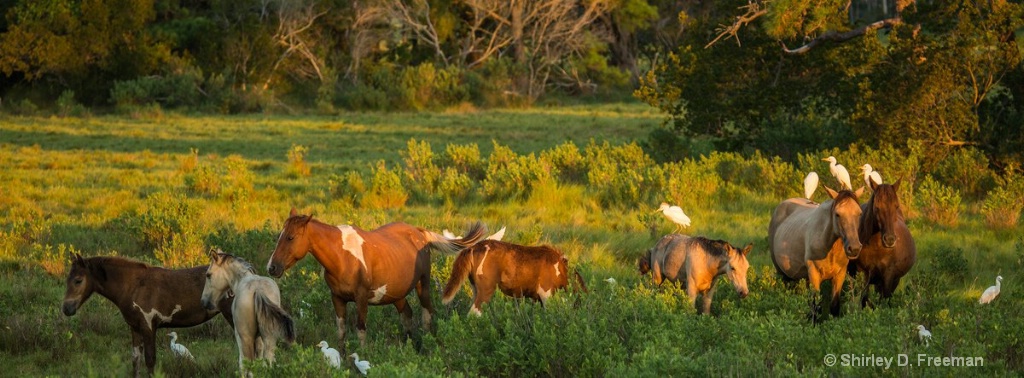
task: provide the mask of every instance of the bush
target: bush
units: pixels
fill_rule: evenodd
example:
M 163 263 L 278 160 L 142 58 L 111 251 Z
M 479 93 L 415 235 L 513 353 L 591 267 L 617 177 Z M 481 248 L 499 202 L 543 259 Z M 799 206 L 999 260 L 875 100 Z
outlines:
M 88 115 L 89 111 L 81 104 L 76 101 L 74 91 L 70 90 L 65 90 L 58 98 L 56 102 L 57 114 L 59 117 L 80 116 Z
M 311 172 L 310 168 L 305 159 L 305 157 L 308 152 L 308 147 L 293 144 L 287 153 L 288 163 L 289 161 L 288 176 L 294 178 L 310 176 Z
M 473 180 L 467 175 L 458 171 L 455 168 L 449 167 L 445 169 L 440 180 L 438 191 L 443 197 L 446 203 L 453 203 L 456 201 L 463 201 L 467 199 L 472 192 L 473 186 Z
M 601 145 L 597 145 L 592 141 L 585 149 L 586 160 L 589 164 L 588 179 L 590 186 L 597 194 L 603 204 L 614 205 L 634 206 L 638 203 L 647 203 L 652 202 L 656 195 L 661 192 L 665 184 L 664 173 L 662 167 L 658 165 L 635 143 L 612 147 L 606 141 Z
M 157 192 L 147 198 L 143 207 L 130 214 L 123 220 L 125 227 L 140 241 L 143 249 L 153 248 L 154 256 L 166 267 L 187 267 L 201 265 L 207 262 L 203 241 L 200 235 L 201 228 L 198 222 L 200 218 L 200 209 L 186 197 L 166 192 Z
M 373 170 L 370 190 L 362 197 L 361 204 L 364 207 L 374 209 L 397 209 L 403 207 L 408 199 L 408 193 L 402 185 L 401 174 L 401 168 L 389 170 L 383 160 L 379 160 Z
M 952 278 L 959 280 L 964 280 L 968 275 L 968 262 L 964 255 L 963 248 L 947 246 L 939 246 L 935 251 L 935 255 L 933 260 L 933 265 L 937 272 Z
M 488 159 L 488 166 L 485 177 L 481 185 L 481 190 L 484 196 L 493 199 L 525 198 L 530 192 L 533 186 L 537 183 L 552 179 L 551 169 L 543 165 L 541 161 L 532 154 L 525 156 L 518 155 L 509 148 L 494 142 L 494 150 Z
M 981 150 L 970 147 L 956 150 L 948 157 L 940 160 L 933 174 L 935 179 L 942 184 L 955 188 L 964 196 L 974 199 L 980 199 L 988 191 L 995 186 L 995 176 L 989 168 L 989 161 Z
M 711 170 L 710 166 L 706 164 L 700 164 L 692 160 L 688 159 L 682 162 L 665 164 L 664 168 L 666 177 L 664 196 L 676 204 L 685 204 L 691 209 L 696 206 L 707 206 L 712 204 L 715 195 L 724 184 L 723 180 Z
M 147 76 L 125 81 L 115 81 L 114 86 L 111 90 L 111 98 L 117 110 L 126 113 L 134 113 L 140 108 L 146 108 L 155 104 L 167 109 L 187 108 L 200 104 L 203 99 L 199 90 L 200 86 L 203 82 L 203 74 L 197 69 L 189 69 L 182 72 L 169 74 L 161 76 Z
M 415 193 L 427 198 L 431 197 L 437 194 L 438 181 L 440 181 L 441 171 L 434 162 L 434 156 L 430 144 L 425 141 L 418 142 L 414 139 L 410 139 L 407 144 L 407 150 L 401 152 L 405 166 L 405 178 Z
M 949 226 L 954 226 L 957 224 L 961 203 L 961 199 L 959 191 L 946 186 L 933 179 L 931 175 L 927 175 L 918 189 L 917 201 L 922 214 L 928 219 L 938 224 Z
M 587 162 L 577 146 L 571 140 L 547 150 L 540 152 L 540 159 L 552 167 L 557 171 L 560 182 L 567 183 L 584 183 L 586 178 L 587 168 Z
M 444 155 L 440 159 L 442 166 L 451 167 L 455 168 L 459 172 L 465 174 L 476 180 L 482 180 L 485 176 L 486 162 L 481 158 L 481 154 L 478 145 L 474 144 L 461 145 L 453 144 L 447 144 Z
M 1018 179 L 1007 184 L 996 188 L 989 192 L 982 205 L 982 213 L 988 226 L 996 228 L 1010 228 L 1016 226 L 1020 217 L 1021 212 L 1024 207 L 1024 180 Z

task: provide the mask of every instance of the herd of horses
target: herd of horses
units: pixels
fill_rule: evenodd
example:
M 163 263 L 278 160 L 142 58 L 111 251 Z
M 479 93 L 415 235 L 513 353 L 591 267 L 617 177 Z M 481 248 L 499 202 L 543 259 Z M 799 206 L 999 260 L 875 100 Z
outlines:
M 458 253 L 441 300 L 447 305 L 468 279 L 474 292 L 469 314 L 478 315 L 497 289 L 509 296 L 530 298 L 545 303 L 555 291 L 565 289 L 573 279 L 585 293 L 584 280 L 557 248 L 549 246 L 525 246 L 484 238 L 487 229 L 478 221 L 460 237 L 449 237 L 397 221 L 368 232 L 351 225 L 332 226 L 291 209 L 265 270 L 276 279 L 310 253 L 322 267 L 335 312 L 339 344 L 345 346 L 345 316 L 348 303 L 355 302 L 357 311 L 356 328 L 361 347 L 366 345 L 366 316 L 370 305 L 393 305 L 400 315 L 407 336 L 413 332 L 414 322 L 407 296 L 415 289 L 421 308 L 421 326 L 428 331 L 434 311 L 431 301 L 431 251 Z M 233 328 L 239 353 L 240 371 L 244 371 L 244 361 L 263 357 L 272 363 L 277 340 L 294 341 L 296 325 L 281 305 L 281 295 L 274 279 L 257 275 L 251 264 L 238 257 L 218 251 L 210 253 L 210 266 L 171 270 L 120 257 L 74 257 L 66 283 L 63 311 L 69 317 L 95 292 L 117 305 L 132 334 L 133 372 L 140 374 L 142 362 L 150 373 L 155 365 L 155 337 L 157 328 L 193 327 L 221 314 Z M 900 181 L 890 185 L 869 183 L 873 194 L 865 204 L 858 203 L 864 190 L 826 190 L 830 199 L 820 204 L 803 198 L 785 200 L 774 210 L 767 233 L 772 262 L 781 276 L 794 282 L 805 278 L 812 289 L 812 313 L 816 313 L 821 282 L 832 280 L 831 314 L 839 315 L 839 296 L 846 274 L 864 274 L 866 285 L 874 286 L 882 298 L 889 298 L 916 258 L 916 251 L 896 194 Z M 704 298 L 699 312 L 709 313 L 717 277 L 726 275 L 741 299 L 748 294 L 746 278 L 753 242 L 740 249 L 725 241 L 669 233 L 637 261 L 641 275 L 650 272 L 656 285 L 669 280 L 683 285 L 693 307 L 699 294 Z M 860 302 L 870 306 L 867 287 Z

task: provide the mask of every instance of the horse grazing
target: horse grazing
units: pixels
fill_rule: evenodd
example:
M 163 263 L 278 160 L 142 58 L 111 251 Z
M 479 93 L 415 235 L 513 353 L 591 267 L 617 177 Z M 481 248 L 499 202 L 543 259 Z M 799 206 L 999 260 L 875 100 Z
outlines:
M 774 211 L 768 230 L 768 240 L 773 263 L 779 273 L 788 280 L 807 279 L 812 291 L 812 315 L 816 316 L 821 281 L 832 280 L 832 293 L 830 312 L 835 316 L 840 314 L 840 295 L 849 260 L 857 258 L 862 248 L 862 243 L 858 233 L 862 211 L 857 199 L 863 192 L 863 187 L 854 192 L 847 190 L 837 191 L 824 187 L 831 199 L 819 204 L 812 203 L 803 198 L 790 198 L 779 204 Z
M 412 311 L 405 298 L 415 287 L 422 309 L 422 327 L 429 328 L 433 309 L 430 299 L 430 249 L 435 248 L 453 252 L 482 240 L 487 229 L 478 221 L 461 239 L 450 240 L 439 234 L 403 223 L 390 223 L 372 231 L 366 231 L 350 225 L 332 226 L 315 220 L 312 216 L 300 215 L 293 208 L 281 233 L 275 250 L 268 262 L 267 269 L 271 276 L 278 277 L 310 252 L 324 268 L 326 282 L 331 291 L 341 349 L 345 347 L 345 323 L 346 306 L 350 302 L 356 302 L 358 335 L 361 347 L 365 345 L 366 320 L 369 305 L 382 305 L 393 304 L 401 315 L 406 334 L 410 336 L 413 328 Z
M 863 271 L 866 275 L 865 287 L 861 301 L 862 307 L 869 305 L 869 292 L 872 285 L 882 298 L 889 298 L 897 287 L 901 279 L 912 267 L 916 261 L 916 248 L 902 212 L 897 193 L 901 179 L 892 184 L 882 184 L 870 183 L 873 193 L 870 199 L 862 205 L 862 213 L 859 234 L 863 247 L 858 258 L 848 264 L 848 272 L 851 276 Z
M 703 304 L 699 310 L 705 314 L 709 314 L 714 293 L 716 278 L 724 274 L 732 283 L 740 298 L 748 296 L 747 275 L 749 264 L 747 257 L 754 246 L 752 242 L 741 250 L 722 240 L 711 240 L 704 237 L 691 237 L 679 234 L 670 234 L 665 236 L 637 262 L 641 276 L 651 272 L 655 284 L 661 285 L 664 279 L 674 282 L 684 282 L 691 306 L 696 306 L 697 294 L 702 294 Z
M 133 374 L 138 377 L 143 359 L 149 374 L 153 372 L 156 361 L 156 331 L 161 328 L 177 328 L 197 326 L 222 313 L 229 324 L 233 324 L 230 295 L 213 297 L 215 305 L 207 309 L 200 301 L 205 267 L 173 270 L 156 267 L 137 261 L 119 257 L 95 257 L 85 258 L 75 253 L 67 280 L 62 309 L 65 316 L 73 316 L 94 292 L 115 303 L 132 333 L 132 350 Z
M 518 298 L 525 297 L 545 303 L 555 290 L 568 286 L 568 260 L 555 248 L 548 246 L 531 247 L 493 240 L 485 240 L 461 251 L 454 262 L 451 275 L 443 291 L 442 303 L 448 305 L 457 293 L 463 282 L 468 278 L 474 291 L 473 303 L 469 314 L 481 315 L 481 306 L 491 299 L 497 286 L 506 295 Z M 575 277 L 583 292 L 588 291 L 578 272 L 574 272 Z
M 289 343 L 294 342 L 295 332 L 293 319 L 280 307 L 280 293 L 277 284 L 270 278 L 256 275 L 251 265 L 243 259 L 226 253 L 210 251 L 211 264 L 206 272 L 206 282 L 201 295 L 201 303 L 208 308 L 214 307 L 213 298 L 218 298 L 224 291 L 231 290 L 235 295 L 232 304 L 232 310 L 235 327 L 235 338 L 239 351 L 239 370 L 245 372 L 243 360 L 265 359 L 273 363 L 277 339 L 283 339 Z

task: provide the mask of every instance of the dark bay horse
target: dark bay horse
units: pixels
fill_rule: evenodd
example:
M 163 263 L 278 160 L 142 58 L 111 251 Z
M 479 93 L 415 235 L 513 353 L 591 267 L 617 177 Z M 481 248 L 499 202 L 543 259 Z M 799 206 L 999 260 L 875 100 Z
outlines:
M 555 248 L 548 246 L 531 247 L 493 240 L 485 240 L 461 251 L 454 263 L 451 275 L 443 291 L 442 302 L 447 305 L 454 297 L 464 281 L 468 278 L 474 292 L 473 304 L 469 312 L 473 315 L 480 315 L 482 305 L 490 300 L 498 287 L 505 295 L 518 298 L 526 297 L 544 303 L 557 290 L 568 286 L 569 278 L 568 260 Z M 585 293 L 587 288 L 578 272 L 574 272 L 575 278 Z
M 702 237 L 691 237 L 679 234 L 669 234 L 664 237 L 638 261 L 639 272 L 643 275 L 651 272 L 655 284 L 659 285 L 665 280 L 684 283 L 692 307 L 696 305 L 697 294 L 702 294 L 702 307 L 698 310 L 705 314 L 709 314 L 714 293 L 716 277 L 726 275 L 741 298 L 748 296 L 747 275 L 749 264 L 747 258 L 754 245 L 751 243 L 741 250 L 722 240 L 713 240 Z
M 785 278 L 794 281 L 806 278 L 812 290 L 812 314 L 816 314 L 821 281 L 832 279 L 832 294 L 830 312 L 838 316 L 840 308 L 840 295 L 849 260 L 858 258 L 863 246 L 859 234 L 859 230 L 862 211 L 858 199 L 863 192 L 863 187 L 854 192 L 847 190 L 837 192 L 825 186 L 830 199 L 819 205 L 802 198 L 793 198 L 785 200 L 774 210 L 768 231 L 768 240 L 773 263 L 779 273 Z
M 858 234 L 863 245 L 859 258 L 850 262 L 847 269 L 851 276 L 863 271 L 866 284 L 861 301 L 862 306 L 869 305 L 869 289 L 872 285 L 882 298 L 889 298 L 897 287 L 901 279 L 912 267 L 916 261 L 916 249 L 914 241 L 906 224 L 897 193 L 901 179 L 892 184 L 882 184 L 870 183 L 873 193 L 870 199 L 862 205 L 863 213 Z
M 390 223 L 372 231 L 366 231 L 350 225 L 333 226 L 321 222 L 308 215 L 299 215 L 293 208 L 281 233 L 275 250 L 268 262 L 267 269 L 271 276 L 279 277 L 309 252 L 325 268 L 325 281 L 331 291 L 341 347 L 345 346 L 345 323 L 346 305 L 356 301 L 357 315 L 357 329 L 360 345 L 365 345 L 366 317 L 369 305 L 382 305 L 393 304 L 401 316 L 407 335 L 411 335 L 413 326 L 412 312 L 405 297 L 415 288 L 422 308 L 422 326 L 428 329 L 433 311 L 430 299 L 431 265 L 430 250 L 434 248 L 452 252 L 471 245 L 484 237 L 486 229 L 479 221 L 460 239 L 451 240 L 439 234 L 403 223 Z
M 112 301 L 119 309 L 132 334 L 132 348 L 133 374 L 139 375 L 143 356 L 147 370 L 152 374 L 156 359 L 156 331 L 160 328 L 172 328 L 189 327 L 201 324 L 221 313 L 232 327 L 231 306 L 232 300 L 229 295 L 221 297 L 214 310 L 206 310 L 200 302 L 207 266 L 185 269 L 171 270 L 120 257 L 95 257 L 85 258 L 75 253 L 66 283 L 66 292 L 61 309 L 66 316 L 73 316 L 94 292 Z

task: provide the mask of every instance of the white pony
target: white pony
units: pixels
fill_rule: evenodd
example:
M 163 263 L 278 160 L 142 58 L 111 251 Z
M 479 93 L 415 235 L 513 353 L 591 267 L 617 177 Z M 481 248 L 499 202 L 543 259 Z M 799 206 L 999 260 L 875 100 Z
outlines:
M 244 360 L 265 359 L 273 364 L 277 339 L 282 338 L 289 343 L 294 342 L 295 332 L 293 319 L 280 307 L 280 293 L 277 284 L 270 278 L 256 275 L 251 265 L 243 259 L 218 251 L 210 251 L 211 264 L 206 273 L 206 281 L 201 299 L 203 306 L 209 309 L 214 308 L 216 304 L 211 298 L 220 298 L 223 293 L 230 289 L 234 294 L 232 309 L 235 331 L 235 337 L 239 350 L 239 369 L 245 376 Z

